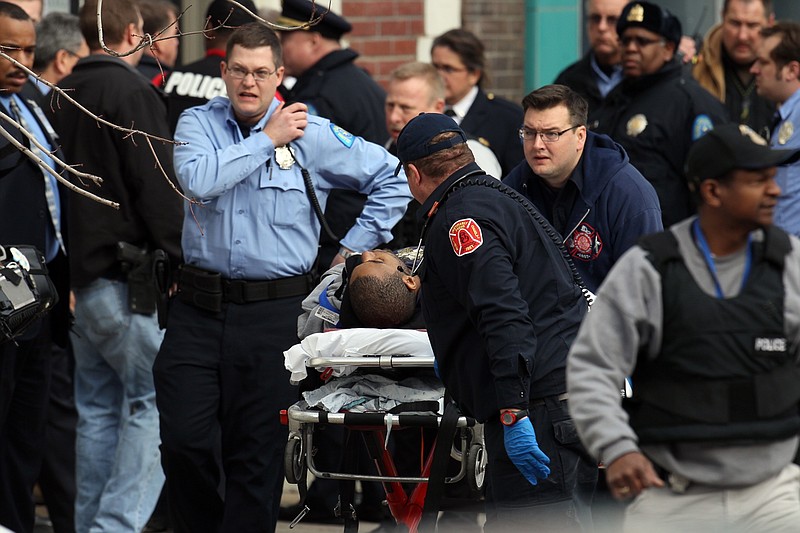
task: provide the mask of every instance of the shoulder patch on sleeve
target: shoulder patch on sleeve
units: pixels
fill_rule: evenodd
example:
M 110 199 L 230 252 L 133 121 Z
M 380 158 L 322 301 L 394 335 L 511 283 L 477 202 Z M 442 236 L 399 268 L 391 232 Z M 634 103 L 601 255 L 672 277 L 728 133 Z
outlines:
M 699 114 L 695 119 L 692 126 L 692 140 L 695 141 L 701 137 L 714 128 L 714 124 L 708 115 L 704 114 Z
M 483 243 L 482 231 L 476 221 L 471 218 L 457 220 L 451 227 L 449 231 L 449 236 L 452 247 L 456 255 L 460 257 L 471 253 L 478 249 Z
M 330 128 L 334 135 L 342 144 L 348 148 L 351 148 L 353 144 L 355 139 L 354 135 L 350 133 L 342 128 L 332 123 L 331 122 Z

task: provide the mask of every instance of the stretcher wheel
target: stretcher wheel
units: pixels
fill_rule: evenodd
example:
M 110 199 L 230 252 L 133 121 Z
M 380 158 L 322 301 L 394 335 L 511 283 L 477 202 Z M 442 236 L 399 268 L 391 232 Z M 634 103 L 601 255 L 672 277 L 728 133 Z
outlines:
M 284 457 L 284 467 L 286 480 L 291 484 L 297 484 L 303 478 L 305 471 L 305 458 L 303 454 L 303 448 L 301 439 L 294 437 L 288 440 L 285 450 Z
M 484 447 L 480 444 L 474 442 L 469 448 L 466 459 L 466 476 L 470 487 L 474 492 L 479 493 L 483 490 L 487 463 L 487 458 Z

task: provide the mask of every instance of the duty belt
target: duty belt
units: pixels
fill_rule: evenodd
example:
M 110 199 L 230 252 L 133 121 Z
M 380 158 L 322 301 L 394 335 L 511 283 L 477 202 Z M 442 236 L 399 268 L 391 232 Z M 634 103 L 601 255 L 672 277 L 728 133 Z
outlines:
M 182 265 L 179 274 L 178 298 L 185 303 L 212 312 L 219 312 L 223 303 L 243 304 L 304 295 L 308 294 L 313 287 L 313 280 L 310 274 L 273 280 L 255 281 L 223 278 L 220 273 L 206 270 L 188 265 Z

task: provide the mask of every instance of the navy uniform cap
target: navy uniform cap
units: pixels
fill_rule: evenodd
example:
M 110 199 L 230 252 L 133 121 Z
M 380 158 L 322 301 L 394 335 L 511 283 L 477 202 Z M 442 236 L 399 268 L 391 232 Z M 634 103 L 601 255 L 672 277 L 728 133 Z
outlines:
M 632 27 L 639 27 L 660 35 L 677 46 L 680 42 L 682 35 L 681 24 L 677 17 L 661 6 L 646 1 L 632 1 L 625 6 L 617 23 L 617 33 L 620 37 L 626 29 Z
M 328 10 L 328 8 L 307 0 L 283 0 L 282 11 L 275 23 L 285 26 L 297 26 L 308 23 L 312 19 L 320 19 L 313 25 L 304 29 L 310 31 L 318 32 L 324 37 L 331 39 L 338 40 L 345 34 L 352 30 L 352 25 L 344 18 Z
M 437 113 L 422 113 L 406 124 L 399 134 L 397 142 L 397 156 L 400 161 L 395 173 L 396 176 L 403 164 L 421 159 L 442 150 L 467 142 L 466 134 L 459 127 L 452 118 L 446 115 Z M 456 136 L 437 142 L 432 141 L 438 135 L 446 132 L 455 132 Z
M 207 10 L 206 17 L 209 21 L 210 28 L 216 27 L 222 25 L 235 28 L 254 21 L 255 19 L 240 8 L 227 0 L 214 0 L 209 6 Z M 252 0 L 237 0 L 237 2 L 253 13 L 257 15 L 257 8 Z

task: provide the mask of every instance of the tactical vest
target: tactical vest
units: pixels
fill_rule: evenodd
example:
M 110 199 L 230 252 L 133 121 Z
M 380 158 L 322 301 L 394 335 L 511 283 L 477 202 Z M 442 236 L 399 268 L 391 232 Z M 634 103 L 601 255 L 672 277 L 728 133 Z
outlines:
M 689 272 L 680 254 L 675 236 L 668 231 L 643 238 L 639 244 L 648 254 L 648 258 L 661 275 L 663 302 L 663 337 L 661 353 L 651 360 L 641 352 L 633 376 L 633 398 L 624 402 L 632 425 L 642 443 L 661 443 L 694 441 L 773 440 L 795 436 L 800 428 L 800 369 L 789 352 L 784 326 L 784 304 L 783 269 L 785 256 L 792 247 L 786 234 L 776 228 L 768 228 L 764 243 L 754 243 L 750 274 L 742 291 L 737 297 L 720 299 L 703 292 Z

